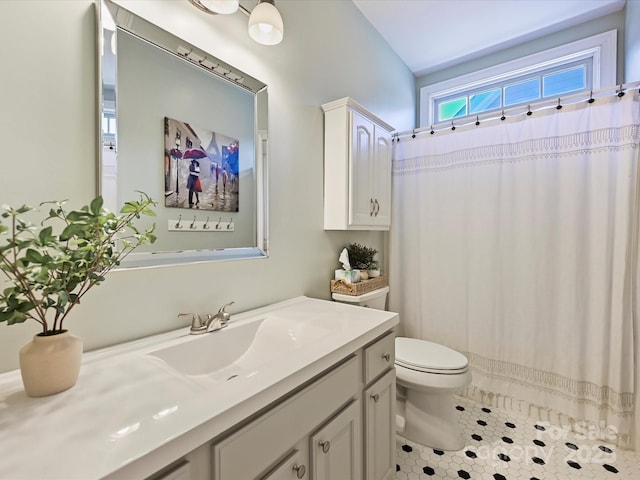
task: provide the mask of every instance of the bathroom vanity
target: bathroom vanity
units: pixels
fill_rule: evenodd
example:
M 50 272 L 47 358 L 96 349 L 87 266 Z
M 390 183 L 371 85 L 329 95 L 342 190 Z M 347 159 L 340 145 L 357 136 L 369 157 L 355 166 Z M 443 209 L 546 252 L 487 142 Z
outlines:
M 293 299 L 234 316 L 228 326 L 217 332 L 190 336 L 187 328 L 85 354 L 78 384 L 70 390 L 51 397 L 29 398 L 24 394 L 18 370 L 0 375 L 0 448 L 3 453 L 0 463 L 0 478 L 41 479 L 120 479 L 143 478 L 180 480 L 297 479 L 391 479 L 395 473 L 395 411 L 394 328 L 398 323 L 398 314 L 303 297 Z

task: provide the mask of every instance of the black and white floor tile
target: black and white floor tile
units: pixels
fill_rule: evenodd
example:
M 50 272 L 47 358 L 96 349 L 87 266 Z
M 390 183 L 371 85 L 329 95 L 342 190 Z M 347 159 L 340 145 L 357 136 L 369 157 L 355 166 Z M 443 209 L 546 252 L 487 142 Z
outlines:
M 457 397 L 457 409 L 466 445 L 461 451 L 447 452 L 416 444 L 397 435 L 396 480 L 456 479 L 499 480 L 623 480 L 640 479 L 640 453 L 619 448 L 599 440 L 599 432 L 587 432 L 581 435 L 501 409 L 490 408 L 465 398 Z

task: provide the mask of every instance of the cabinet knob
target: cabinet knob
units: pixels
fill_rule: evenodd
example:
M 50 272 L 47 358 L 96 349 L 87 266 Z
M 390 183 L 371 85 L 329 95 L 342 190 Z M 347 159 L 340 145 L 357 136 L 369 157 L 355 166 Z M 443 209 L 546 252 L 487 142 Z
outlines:
M 391 355 L 389 353 L 385 353 L 380 356 L 387 362 L 390 361 Z
M 299 465 L 295 464 L 294 464 L 292 469 L 295 472 L 298 479 L 302 479 L 304 476 L 306 472 L 306 469 L 304 465 L 297 466 Z
M 323 453 L 328 453 L 330 449 L 330 442 L 328 441 L 321 442 L 323 441 L 319 442 L 319 446 L 321 447 Z
M 376 404 L 379 400 L 379 394 L 374 394 L 372 395 L 371 396 L 371 397 L 374 401 Z

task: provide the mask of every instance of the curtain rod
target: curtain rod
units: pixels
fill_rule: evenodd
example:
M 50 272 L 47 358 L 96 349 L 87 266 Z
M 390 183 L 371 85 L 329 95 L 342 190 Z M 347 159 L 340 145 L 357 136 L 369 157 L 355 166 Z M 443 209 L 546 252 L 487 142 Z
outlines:
M 428 127 L 424 127 L 392 133 L 392 141 L 399 142 L 401 137 L 411 136 L 413 139 L 419 134 L 427 132 L 431 134 L 447 130 L 455 130 L 459 127 L 463 127 L 473 125 L 477 126 L 486 121 L 503 120 L 521 115 L 531 115 L 535 112 L 551 108 L 561 110 L 563 105 L 573 105 L 585 100 L 589 103 L 593 103 L 598 98 L 605 97 L 607 93 L 612 92 L 619 97 L 625 96 L 626 91 L 640 87 L 640 81 L 636 81 L 601 89 L 596 91 L 584 92 L 564 97 L 544 100 L 532 103 L 528 105 L 521 105 L 489 114 L 485 114 L 485 116 L 477 115 L 475 119 L 471 117 L 466 117 L 459 123 L 455 123 L 455 119 Z

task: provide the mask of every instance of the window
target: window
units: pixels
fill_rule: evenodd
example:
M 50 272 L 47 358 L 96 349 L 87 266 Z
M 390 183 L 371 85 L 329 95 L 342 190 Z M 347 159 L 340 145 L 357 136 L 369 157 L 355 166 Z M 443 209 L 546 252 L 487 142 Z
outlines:
M 605 33 L 467 75 L 420 88 L 421 99 L 420 126 L 425 127 L 435 124 L 502 110 L 543 100 L 593 90 L 616 84 L 616 30 Z
M 116 121 L 115 112 L 110 112 L 104 111 L 102 118 L 102 131 L 104 138 L 113 141 L 115 140 L 116 130 Z

